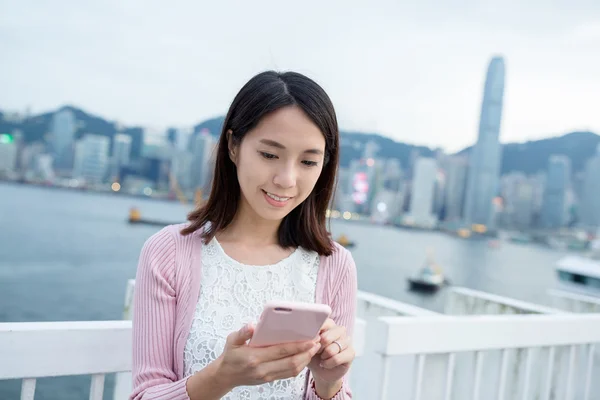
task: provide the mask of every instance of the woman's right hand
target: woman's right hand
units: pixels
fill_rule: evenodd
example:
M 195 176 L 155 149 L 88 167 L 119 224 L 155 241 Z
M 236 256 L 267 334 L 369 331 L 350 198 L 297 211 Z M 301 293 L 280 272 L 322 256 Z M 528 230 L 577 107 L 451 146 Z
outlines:
M 246 343 L 253 335 L 255 328 L 251 325 L 247 325 L 238 331 L 232 333 L 228 336 L 223 353 L 217 360 L 219 379 L 225 379 L 227 386 L 231 387 L 257 385 L 276 380 L 294 377 L 301 373 L 321 347 L 319 336 L 310 341 L 283 344 L 260 348 L 249 347 Z

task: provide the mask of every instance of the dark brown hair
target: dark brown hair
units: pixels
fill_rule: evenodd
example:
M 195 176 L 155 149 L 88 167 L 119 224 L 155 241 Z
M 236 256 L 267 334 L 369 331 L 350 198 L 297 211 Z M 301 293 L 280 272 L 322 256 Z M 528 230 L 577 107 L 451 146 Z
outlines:
M 316 82 L 301 74 L 294 72 L 280 73 L 268 70 L 255 76 L 243 86 L 231 104 L 223 125 L 217 149 L 215 169 L 210 195 L 206 204 L 199 206 L 188 215 L 189 225 L 180 232 L 185 235 L 192 233 L 205 226 L 202 236 L 205 243 L 209 242 L 218 232 L 226 228 L 232 221 L 237 211 L 240 198 L 240 189 L 235 165 L 229 157 L 228 138 L 227 132 L 231 131 L 233 143 L 239 145 L 247 133 L 254 128 L 264 116 L 284 107 L 297 106 L 315 123 L 325 137 L 325 153 L 323 169 L 313 190 L 306 200 L 284 217 L 278 230 L 279 244 L 283 247 L 302 247 L 309 250 L 315 251 L 321 255 L 331 255 L 334 246 L 326 227 L 326 211 L 333 195 L 339 159 L 339 133 L 336 115 L 332 102 L 326 93 Z

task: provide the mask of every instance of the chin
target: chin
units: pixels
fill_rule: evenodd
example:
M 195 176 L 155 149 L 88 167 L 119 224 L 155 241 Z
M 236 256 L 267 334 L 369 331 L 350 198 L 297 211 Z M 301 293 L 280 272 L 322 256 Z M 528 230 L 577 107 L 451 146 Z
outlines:
M 291 210 L 262 210 L 262 212 L 258 213 L 263 219 L 271 221 L 280 221 L 284 219 L 289 214 Z
M 282 220 L 293 211 L 298 204 L 289 204 L 285 207 L 280 208 L 272 207 L 268 205 L 258 204 L 257 207 L 253 207 L 255 213 L 265 220 L 270 221 L 280 221 Z M 260 200 L 264 202 L 263 198 Z

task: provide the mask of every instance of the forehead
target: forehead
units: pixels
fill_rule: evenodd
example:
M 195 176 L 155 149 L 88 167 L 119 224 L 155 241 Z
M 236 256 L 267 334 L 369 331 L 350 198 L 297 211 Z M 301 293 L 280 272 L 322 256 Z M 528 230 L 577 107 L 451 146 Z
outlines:
M 290 149 L 295 149 L 303 151 L 309 148 L 314 148 L 324 150 L 325 146 L 325 139 L 323 134 L 317 125 L 298 107 L 294 106 L 282 108 L 263 117 L 257 126 L 247 134 L 247 138 L 257 142 L 263 139 L 268 139 L 279 143 Z

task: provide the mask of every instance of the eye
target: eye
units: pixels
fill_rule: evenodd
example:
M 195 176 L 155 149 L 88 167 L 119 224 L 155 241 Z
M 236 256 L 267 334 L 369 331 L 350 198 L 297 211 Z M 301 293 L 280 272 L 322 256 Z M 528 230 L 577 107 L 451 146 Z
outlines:
M 276 155 L 264 152 L 258 152 L 266 159 L 270 159 L 268 160 L 275 159 L 278 157 Z
M 314 161 L 307 160 L 303 160 L 302 163 L 307 166 L 312 167 L 317 166 L 318 164 L 318 162 Z

